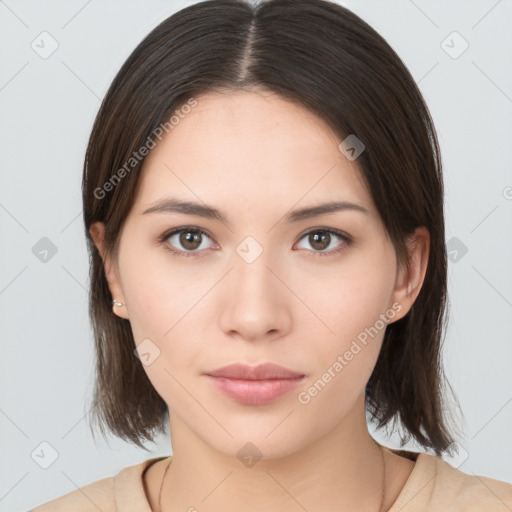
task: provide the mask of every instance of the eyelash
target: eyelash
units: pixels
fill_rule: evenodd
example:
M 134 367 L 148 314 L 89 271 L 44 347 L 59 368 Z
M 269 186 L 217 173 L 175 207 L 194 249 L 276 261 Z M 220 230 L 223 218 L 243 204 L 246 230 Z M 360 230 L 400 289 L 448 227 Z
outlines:
M 195 257 L 202 252 L 202 250 L 190 251 L 185 251 L 173 249 L 167 242 L 167 241 L 172 235 L 183 232 L 190 231 L 204 235 L 213 240 L 213 237 L 206 231 L 197 227 L 191 226 L 185 226 L 167 231 L 158 238 L 158 243 L 163 244 L 165 249 L 176 256 L 183 257 Z M 339 253 L 352 243 L 352 238 L 346 234 L 333 228 L 325 228 L 321 227 L 312 229 L 301 235 L 299 240 L 301 240 L 312 233 L 321 232 L 336 236 L 344 242 L 338 248 L 327 251 L 308 251 L 320 256 L 327 256 Z

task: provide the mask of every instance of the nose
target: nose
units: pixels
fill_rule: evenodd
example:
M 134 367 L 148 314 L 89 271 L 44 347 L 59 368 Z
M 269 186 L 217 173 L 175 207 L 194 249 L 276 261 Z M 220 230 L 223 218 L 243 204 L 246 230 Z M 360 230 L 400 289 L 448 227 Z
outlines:
M 279 275 L 279 266 L 275 264 L 275 260 L 270 261 L 264 250 L 254 261 L 249 262 L 235 254 L 233 260 L 234 267 L 227 277 L 222 299 L 220 302 L 222 310 L 219 316 L 220 327 L 226 335 L 250 341 L 274 339 L 284 336 L 289 332 L 292 322 L 292 314 L 291 310 L 293 295 L 284 283 L 286 279 Z

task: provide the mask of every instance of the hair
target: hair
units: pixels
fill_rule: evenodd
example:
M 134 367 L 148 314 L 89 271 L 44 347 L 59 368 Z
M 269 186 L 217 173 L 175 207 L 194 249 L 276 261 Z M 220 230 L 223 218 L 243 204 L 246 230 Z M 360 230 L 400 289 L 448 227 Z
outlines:
M 407 238 L 417 226 L 426 226 L 431 237 L 424 285 L 407 315 L 387 326 L 378 360 L 365 389 L 366 409 L 378 429 L 399 422 L 405 429 L 400 438 L 402 446 L 413 438 L 419 445 L 438 454 L 454 449 L 443 395 L 448 388 L 453 392 L 443 372 L 441 353 L 447 314 L 447 261 L 444 224 L 442 166 L 439 146 L 432 118 L 421 93 L 405 65 L 384 38 L 350 10 L 325 0 L 272 0 L 253 3 L 247 0 L 207 0 L 184 8 L 164 20 L 146 36 L 125 61 L 108 90 L 93 125 L 85 157 L 82 188 L 84 224 L 90 258 L 89 312 L 94 334 L 96 354 L 96 380 L 91 411 L 104 436 L 104 424 L 113 434 L 146 450 L 141 441 L 151 440 L 157 432 L 165 433 L 169 407 L 153 387 L 134 352 L 135 344 L 129 321 L 113 315 L 103 260 L 89 233 L 92 222 L 104 222 L 106 254 L 117 256 L 120 231 L 133 203 L 143 160 L 137 152 L 149 142 L 177 109 L 209 91 L 265 90 L 302 106 L 320 117 L 342 140 L 354 134 L 366 147 L 357 159 L 358 167 L 395 249 L 400 268 L 410 268 Z

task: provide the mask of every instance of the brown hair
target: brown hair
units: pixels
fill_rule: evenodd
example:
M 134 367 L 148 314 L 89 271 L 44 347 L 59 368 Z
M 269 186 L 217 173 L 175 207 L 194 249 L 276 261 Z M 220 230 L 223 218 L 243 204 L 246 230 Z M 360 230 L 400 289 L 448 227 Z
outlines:
M 366 388 L 366 408 L 379 429 L 398 419 L 405 428 L 401 446 L 411 439 L 440 455 L 453 441 L 447 426 L 443 394 L 447 384 L 441 361 L 442 340 L 446 326 L 447 288 L 447 260 L 445 244 L 441 158 L 434 125 L 424 99 L 405 65 L 384 39 L 362 19 L 344 7 L 324 0 L 271 0 L 255 4 L 242 0 L 212 0 L 194 4 L 170 16 L 149 33 L 126 60 L 107 92 L 93 126 L 85 157 L 83 180 L 84 223 L 90 257 L 90 317 L 94 332 L 97 360 L 92 414 L 104 435 L 103 423 L 116 435 L 145 449 L 140 440 L 151 440 L 157 431 L 165 432 L 168 406 L 151 385 L 139 359 L 134 354 L 135 344 L 129 322 L 114 315 L 102 260 L 88 230 L 95 220 L 106 223 L 105 248 L 116 256 L 120 230 L 133 202 L 143 158 L 131 160 L 175 110 L 192 98 L 214 89 L 236 90 L 256 87 L 276 93 L 307 108 L 328 123 L 341 140 L 353 133 L 367 148 L 356 160 L 401 264 L 408 267 L 407 235 L 419 226 L 426 226 L 431 236 L 428 266 L 422 289 L 407 316 L 387 326 L 379 358 Z

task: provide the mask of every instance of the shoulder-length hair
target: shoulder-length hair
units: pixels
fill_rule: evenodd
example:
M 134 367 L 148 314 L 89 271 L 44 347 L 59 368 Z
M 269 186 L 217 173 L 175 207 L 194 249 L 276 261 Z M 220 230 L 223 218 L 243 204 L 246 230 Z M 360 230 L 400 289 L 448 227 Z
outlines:
M 139 148 L 147 147 L 163 127 L 170 132 L 172 116 L 203 93 L 214 90 L 265 89 L 301 105 L 322 118 L 342 140 L 353 134 L 366 146 L 356 161 L 395 250 L 400 268 L 409 268 L 407 237 L 418 226 L 426 226 L 431 236 L 427 271 L 421 291 L 407 315 L 387 326 L 380 355 L 365 390 L 367 411 L 379 429 L 397 421 L 403 426 L 402 445 L 412 439 L 438 455 L 453 443 L 446 421 L 443 392 L 450 387 L 442 371 L 441 352 L 446 320 L 447 296 L 447 261 L 444 224 L 442 167 L 438 142 L 431 116 L 421 93 L 407 68 L 383 37 L 350 10 L 325 0 L 270 0 L 252 4 L 249 0 L 208 0 L 183 9 L 164 20 L 144 38 L 127 59 L 110 86 L 94 122 L 85 157 L 83 177 L 83 215 L 90 259 L 90 317 L 94 333 L 96 353 L 96 380 L 91 411 L 103 434 L 105 424 L 112 433 L 145 449 L 140 440 L 151 440 L 157 431 L 165 432 L 168 408 L 147 377 L 139 359 L 134 354 L 135 344 L 129 322 L 114 315 L 102 259 L 88 232 L 92 222 L 100 221 L 106 224 L 105 242 L 108 253 L 116 256 L 120 231 L 131 207 L 144 158 Z

